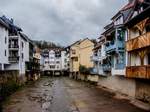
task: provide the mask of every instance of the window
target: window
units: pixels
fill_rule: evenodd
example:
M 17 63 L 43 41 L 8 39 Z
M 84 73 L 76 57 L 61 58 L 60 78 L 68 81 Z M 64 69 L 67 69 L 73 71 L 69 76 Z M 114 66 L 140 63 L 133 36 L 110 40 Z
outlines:
M 55 69 L 55 66 L 53 65 L 48 66 L 52 69 Z
M 24 59 L 24 54 L 22 52 L 22 59 Z
M 7 56 L 7 53 L 5 49 L 5 56 Z
M 58 64 L 61 62 L 57 61 L 55 62 Z
M 72 50 L 72 54 L 76 54 L 76 51 L 74 50 Z
M 45 64 L 49 64 L 49 61 L 45 61 Z
M 78 61 L 78 57 L 77 58 L 76 56 L 75 61 Z
M 65 64 L 67 61 L 67 59 L 64 59 Z
M 24 43 L 22 41 L 22 50 L 24 47 Z
M 7 37 L 5 37 L 5 44 L 7 44 Z

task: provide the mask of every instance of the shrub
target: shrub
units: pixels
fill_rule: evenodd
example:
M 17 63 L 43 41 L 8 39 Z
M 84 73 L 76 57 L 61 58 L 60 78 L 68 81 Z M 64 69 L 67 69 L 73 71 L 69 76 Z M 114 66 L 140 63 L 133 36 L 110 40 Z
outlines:
M 80 73 L 86 74 L 90 74 L 90 68 L 85 67 L 87 66 L 81 65 L 80 65 L 79 69 Z
M 20 87 L 18 83 L 17 85 L 17 82 L 12 80 L 13 81 L 9 81 L 6 83 L 4 83 L 0 85 L 0 100 L 4 100 L 5 98 L 13 93 Z

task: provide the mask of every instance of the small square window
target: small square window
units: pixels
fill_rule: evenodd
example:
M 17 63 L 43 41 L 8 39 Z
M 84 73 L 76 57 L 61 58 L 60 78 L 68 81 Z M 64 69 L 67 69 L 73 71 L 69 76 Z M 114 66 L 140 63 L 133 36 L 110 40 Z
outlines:
M 5 44 L 7 44 L 7 37 L 5 37 Z
M 5 49 L 5 56 L 7 56 L 7 53 Z
M 22 50 L 24 47 L 24 43 L 22 41 Z
M 76 56 L 75 61 L 78 61 L 78 57 L 77 58 Z
M 22 59 L 24 59 L 24 54 L 22 52 Z

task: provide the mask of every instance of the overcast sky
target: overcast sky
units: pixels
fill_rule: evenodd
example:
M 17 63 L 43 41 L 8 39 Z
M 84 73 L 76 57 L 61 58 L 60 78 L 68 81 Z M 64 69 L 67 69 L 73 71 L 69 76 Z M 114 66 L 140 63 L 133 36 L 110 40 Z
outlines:
M 103 29 L 104 26 L 109 23 L 110 19 L 127 1 L 128 0 L 0 0 L 0 15 L 4 14 L 8 17 L 14 19 L 15 23 L 21 27 L 23 29 L 24 33 L 28 35 L 31 39 L 52 41 L 64 45 L 66 45 L 79 39 L 88 37 L 91 38 L 98 38 Z

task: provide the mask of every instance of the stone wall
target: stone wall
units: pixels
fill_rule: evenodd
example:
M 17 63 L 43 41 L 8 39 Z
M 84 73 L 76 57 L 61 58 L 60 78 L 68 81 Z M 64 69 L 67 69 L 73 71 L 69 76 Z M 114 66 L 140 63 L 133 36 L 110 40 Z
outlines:
M 136 93 L 135 97 L 138 99 L 143 101 L 146 102 L 150 103 L 150 81 L 148 80 L 144 80 L 136 79 Z
M 84 74 L 80 73 L 77 75 L 77 79 L 84 81 L 95 82 L 97 83 L 99 78 L 98 75 Z
M 18 82 L 19 75 L 19 71 L 15 70 L 11 71 L 0 71 L 0 84 L 5 83 L 6 83 L 11 80 L 13 80 L 17 82 Z
M 98 85 L 108 88 L 121 93 L 134 97 L 135 97 L 136 84 L 134 79 L 130 79 L 126 78 L 123 76 L 109 76 L 105 77 L 101 76 L 99 78 Z
M 99 76 L 98 86 L 99 85 L 105 87 L 118 92 L 125 94 L 132 97 L 140 100 L 146 102 L 150 103 L 150 82 L 149 80 L 141 79 L 129 79 L 123 76 L 106 76 L 108 77 Z
M 112 90 L 120 93 L 125 94 L 132 97 L 140 100 L 146 102 L 150 103 L 150 82 L 149 80 L 139 79 L 130 79 L 123 76 L 116 75 L 112 76 L 104 76 L 96 75 L 84 74 L 78 73 L 80 74 L 74 74 L 72 75 L 71 73 L 70 78 L 77 79 L 84 81 L 96 82 L 97 84 L 97 85 L 105 87 Z M 76 76 L 73 76 L 74 75 Z
M 87 77 L 87 80 L 91 82 L 96 82 L 97 84 L 99 77 L 98 75 L 90 75 L 90 73 Z
M 27 81 L 34 81 L 38 80 L 41 76 L 41 73 L 39 72 L 26 72 L 26 75 Z
M 0 71 L 0 100 L 6 99 L 4 98 L 11 94 L 18 89 L 21 83 L 19 75 L 19 71 Z

